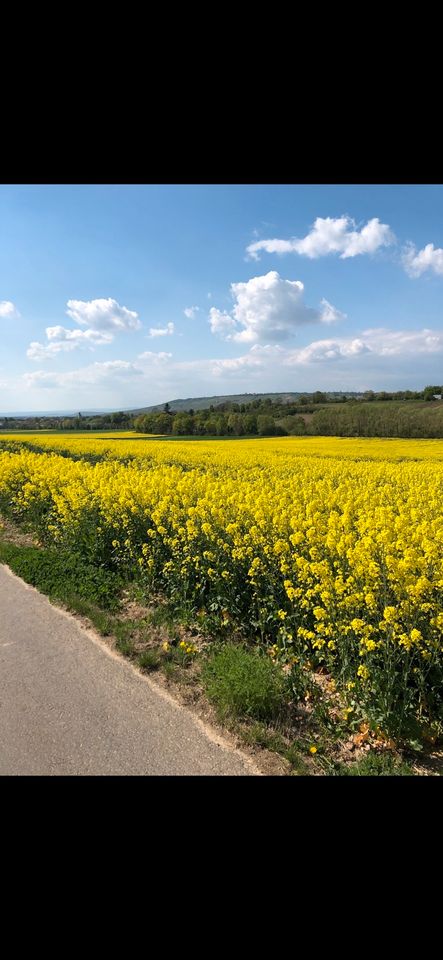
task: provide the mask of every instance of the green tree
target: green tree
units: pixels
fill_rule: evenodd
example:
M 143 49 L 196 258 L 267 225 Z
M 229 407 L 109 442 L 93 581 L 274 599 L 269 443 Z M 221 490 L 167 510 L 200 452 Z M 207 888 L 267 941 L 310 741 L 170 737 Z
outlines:
M 170 434 L 172 426 L 172 417 L 168 414 L 163 412 L 158 415 L 154 418 L 154 432 L 161 434 Z
M 228 433 L 234 435 L 239 436 L 244 434 L 243 421 L 242 414 L 234 412 L 229 415 L 227 423 Z
M 259 415 L 257 419 L 257 424 L 258 432 L 259 436 L 275 436 L 276 432 L 276 428 L 275 423 L 272 417 L 268 415 Z
M 423 392 L 423 396 L 424 400 L 428 401 L 432 400 L 435 394 L 441 394 L 443 389 L 439 386 L 426 386 Z
M 245 433 L 254 435 L 257 434 L 257 417 L 253 414 L 247 414 L 244 418 L 244 425 Z
M 172 430 L 173 434 L 181 436 L 192 435 L 194 432 L 194 418 L 185 412 L 179 412 L 174 418 Z

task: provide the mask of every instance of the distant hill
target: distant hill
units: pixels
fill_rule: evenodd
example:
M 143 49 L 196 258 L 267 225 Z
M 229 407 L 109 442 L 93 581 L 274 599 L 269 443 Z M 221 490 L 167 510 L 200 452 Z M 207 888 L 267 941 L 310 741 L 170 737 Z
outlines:
M 209 408 L 212 404 L 215 407 L 228 402 L 240 404 L 250 403 L 256 399 L 268 399 L 284 403 L 293 402 L 305 394 L 302 392 L 283 392 L 279 393 L 247 393 L 236 395 L 228 395 L 181 399 L 169 401 L 169 407 L 171 411 L 182 411 L 192 409 L 195 411 Z M 142 408 L 133 409 L 127 412 L 136 415 L 160 412 L 164 410 L 165 403 L 159 404 Z M 341 391 L 336 393 L 326 393 L 326 397 L 342 396 L 343 392 Z M 349 391 L 347 391 L 347 397 L 353 394 Z
M 78 409 L 43 411 L 16 411 L 0 412 L 0 417 L 17 418 L 32 418 L 39 417 L 43 418 L 60 417 L 68 417 L 77 416 L 79 411 Z M 82 416 L 87 417 L 96 415 L 100 415 L 113 412 L 113 408 L 99 408 L 101 409 L 87 410 L 81 410 L 80 412 Z

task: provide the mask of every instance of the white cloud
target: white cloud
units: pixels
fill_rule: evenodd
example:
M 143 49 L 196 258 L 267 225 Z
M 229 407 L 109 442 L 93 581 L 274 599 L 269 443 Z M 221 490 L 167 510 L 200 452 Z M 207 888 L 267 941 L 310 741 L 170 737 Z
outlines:
M 359 337 L 352 340 L 336 340 L 328 339 L 315 341 L 304 348 L 292 352 L 292 354 L 285 358 L 285 363 L 291 365 L 298 363 L 305 364 L 315 362 L 321 362 L 341 359 L 347 357 L 354 357 L 371 350 Z
M 29 408 L 42 409 L 42 394 L 52 398 L 47 407 L 82 409 L 98 407 L 121 409 L 165 402 L 167 398 L 205 396 L 234 392 L 255 392 L 289 390 L 345 390 L 422 388 L 425 383 L 437 382 L 443 355 L 443 329 L 394 330 L 382 328 L 372 328 L 347 336 L 326 337 L 306 343 L 297 349 L 275 343 L 247 345 L 240 356 L 176 360 L 168 353 L 147 351 L 132 362 L 119 360 L 93 364 L 67 373 L 46 372 L 42 369 L 7 383 L 9 409 Z M 29 388 L 25 405 L 23 387 Z
M 107 345 L 113 342 L 114 338 L 113 334 L 105 332 L 90 329 L 86 330 L 71 330 L 60 326 L 46 327 L 46 335 L 49 341 L 47 345 L 42 344 L 36 341 L 31 342 L 27 351 L 27 358 L 37 361 L 41 360 L 52 359 L 61 352 L 69 352 L 83 346 L 87 346 L 91 348 L 98 345 Z
M 191 319 L 195 319 L 196 313 L 199 312 L 200 307 L 196 306 L 192 306 L 184 309 L 184 313 L 187 318 Z
M 304 238 L 278 239 L 263 239 L 248 245 L 247 252 L 249 258 L 258 260 L 260 251 L 271 253 L 283 254 L 292 252 L 312 258 L 316 258 L 334 253 L 339 254 L 342 259 L 364 254 L 373 254 L 382 246 L 386 246 L 396 241 L 395 237 L 389 226 L 381 223 L 378 218 L 372 218 L 362 229 L 356 229 L 356 222 L 348 216 L 344 216 L 337 218 L 316 218 L 313 226 L 308 234 Z
M 87 367 L 64 373 L 49 373 L 40 370 L 32 373 L 23 374 L 23 379 L 27 387 L 56 388 L 62 388 L 97 385 L 124 381 L 133 377 L 142 375 L 142 371 L 129 361 L 114 360 L 101 363 L 97 362 Z
M 136 312 L 119 305 L 116 300 L 109 298 L 107 299 L 97 299 L 89 301 L 71 300 L 67 302 L 68 309 L 66 313 L 81 326 L 87 326 L 96 330 L 122 331 L 137 330 L 141 328 L 141 323 Z
M 282 348 L 277 345 L 263 345 L 255 344 L 248 353 L 237 358 L 217 359 L 209 361 L 210 370 L 212 375 L 219 377 L 223 375 L 237 375 L 248 371 L 258 375 L 265 365 L 273 361 L 278 361 L 284 356 L 285 352 Z
M 232 379 L 247 388 L 248 382 L 253 382 L 255 391 L 270 389 L 298 389 L 299 381 L 291 387 L 288 381 L 288 368 L 297 368 L 297 377 L 302 376 L 305 369 L 312 365 L 325 370 L 333 369 L 337 364 L 350 389 L 360 389 L 359 376 L 370 368 L 370 377 L 384 377 L 385 382 L 401 373 L 402 365 L 409 363 L 419 354 L 430 359 L 436 352 L 443 353 L 443 333 L 429 329 L 399 332 L 381 328 L 367 330 L 357 336 L 331 338 L 314 341 L 299 349 L 289 349 L 276 344 L 255 344 L 245 353 L 235 358 L 217 358 L 171 362 L 167 367 L 168 384 L 176 385 L 186 382 L 191 390 L 195 382 L 212 384 L 213 378 L 217 378 L 217 390 L 222 391 L 222 381 L 228 385 Z M 307 379 L 301 388 L 308 389 L 312 386 L 312 374 L 308 374 L 311 380 Z M 322 387 L 326 374 L 321 372 L 322 380 L 315 383 Z M 382 363 L 384 358 L 389 366 L 385 369 Z M 260 388 L 255 384 L 255 380 L 260 380 Z M 342 389 L 339 382 L 334 389 Z
M 328 339 L 314 341 L 308 345 L 298 350 L 288 351 L 283 361 L 285 365 L 305 364 L 341 360 L 351 360 L 368 353 L 377 358 L 395 358 L 399 360 L 406 359 L 422 354 L 433 354 L 443 352 L 443 333 L 426 329 L 419 331 L 393 331 L 380 328 L 363 331 L 360 337 Z
M 11 319 L 18 318 L 20 315 L 17 309 L 14 304 L 10 301 L 0 301 L 0 318 L 9 318 Z
M 439 275 L 443 275 L 443 248 L 434 248 L 433 243 L 427 244 L 424 248 L 417 252 L 415 247 L 412 243 L 408 243 L 405 248 L 402 256 L 402 260 L 405 270 L 410 277 L 414 278 L 418 277 L 428 269 Z
M 46 334 L 49 341 L 62 342 L 72 341 L 81 343 L 86 342 L 96 344 L 104 344 L 111 343 L 114 339 L 114 334 L 92 329 L 82 330 L 71 330 L 62 326 L 46 327 Z
M 382 328 L 364 330 L 362 336 L 374 352 L 381 356 L 398 357 L 415 356 L 419 354 L 431 354 L 443 352 L 443 336 L 441 332 L 425 328 L 421 330 L 403 331 L 393 331 Z
M 340 320 L 346 319 L 346 315 L 339 311 L 324 298 L 322 298 L 321 302 L 322 308 L 320 316 L 321 322 L 329 324 L 336 322 Z
M 153 338 L 161 336 L 170 336 L 174 334 L 174 322 L 169 322 L 165 328 L 150 328 L 149 333 L 149 338 Z
M 53 359 L 61 352 L 71 351 L 76 348 L 78 344 L 72 341 L 55 342 L 45 345 L 37 341 L 32 341 L 29 346 L 26 352 L 26 356 L 33 361 L 40 361 L 48 359 Z
M 67 302 L 68 309 L 66 313 L 81 326 L 91 324 L 86 330 L 70 329 L 60 325 L 51 326 L 46 328 L 46 334 L 49 344 L 43 344 L 37 341 L 31 342 L 27 351 L 27 358 L 36 361 L 52 359 L 62 352 L 69 352 L 83 346 L 92 349 L 96 346 L 108 345 L 113 342 L 116 333 L 140 329 L 141 325 L 137 313 L 119 305 L 115 300 L 109 298 L 93 300 L 88 302 L 73 300 Z
M 148 361 L 154 363 L 161 363 L 166 361 L 172 357 L 172 353 L 166 352 L 158 352 L 146 351 L 138 355 L 138 359 L 144 361 Z
M 276 344 L 254 344 L 248 352 L 238 357 L 230 358 L 178 362 L 171 365 L 170 371 L 176 382 L 186 378 L 217 378 L 217 389 L 222 390 L 220 382 L 234 380 L 246 390 L 249 382 L 254 383 L 254 390 L 279 389 L 314 389 L 323 386 L 326 374 L 322 372 L 334 368 L 338 362 L 339 376 L 344 376 L 343 384 L 337 383 L 333 389 L 342 389 L 345 381 L 350 389 L 359 389 L 361 385 L 360 377 L 368 370 L 375 383 L 383 378 L 382 383 L 389 390 L 388 380 L 397 377 L 417 355 L 431 359 L 437 353 L 443 353 L 443 333 L 427 329 L 411 331 L 394 331 L 386 329 L 371 329 L 353 337 L 331 338 L 314 341 L 299 349 L 288 349 Z M 322 369 L 321 378 L 312 388 L 312 372 L 305 381 L 299 379 L 291 386 L 288 380 L 288 368 L 297 368 L 297 378 L 303 377 L 303 373 L 311 364 Z M 386 368 L 382 365 L 383 359 L 390 365 Z M 260 380 L 260 387 L 255 385 L 255 380 Z
M 237 328 L 236 320 L 225 311 L 221 311 L 214 307 L 210 307 L 209 318 L 211 331 L 213 334 L 221 336 L 224 339 L 229 339 L 232 333 Z
M 298 327 L 310 323 L 329 323 L 341 319 L 345 319 L 346 315 L 341 313 L 326 300 L 321 301 L 322 310 L 317 310 L 306 306 L 303 299 L 304 285 L 300 280 L 293 281 L 282 279 L 276 271 L 270 271 L 266 275 L 253 278 L 246 282 L 231 284 L 231 290 L 235 303 L 231 314 L 212 307 L 209 313 L 211 332 L 220 336 L 224 339 L 244 343 L 253 343 L 286 340 L 295 335 Z
M 40 370 L 32 373 L 27 373 L 23 375 L 23 379 L 26 386 L 31 389 L 36 387 L 51 388 L 56 388 L 64 384 L 60 381 L 60 375 L 56 373 L 49 373 Z

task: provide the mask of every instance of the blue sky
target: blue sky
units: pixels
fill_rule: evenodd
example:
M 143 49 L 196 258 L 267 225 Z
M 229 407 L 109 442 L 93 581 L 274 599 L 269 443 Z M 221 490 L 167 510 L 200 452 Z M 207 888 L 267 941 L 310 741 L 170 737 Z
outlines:
M 184 397 L 230 393 L 293 390 L 417 389 L 442 381 L 443 185 L 4 185 L 0 187 L 0 413 L 21 410 L 128 408 Z

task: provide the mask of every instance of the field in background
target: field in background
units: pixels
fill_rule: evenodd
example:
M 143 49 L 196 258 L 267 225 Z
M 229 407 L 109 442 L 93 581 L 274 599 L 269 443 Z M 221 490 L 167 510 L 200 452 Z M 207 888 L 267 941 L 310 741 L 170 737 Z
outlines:
M 244 438 L 224 438 L 216 439 L 155 436 L 126 431 L 94 433 L 89 432 L 63 433 L 32 431 L 20 433 L 0 433 L 0 451 L 6 445 L 23 443 L 35 449 L 61 451 L 83 456 L 92 455 L 120 459 L 130 457 L 141 458 L 152 457 L 166 461 L 178 459 L 186 463 L 217 462 L 221 460 L 249 463 L 260 463 L 264 455 L 292 458 L 302 456 L 331 457 L 339 459 L 364 460 L 443 460 L 443 439 L 364 438 L 322 437 Z M 168 449 L 160 451 L 158 445 L 167 440 Z M 173 452 L 176 445 L 179 450 L 178 454 Z

